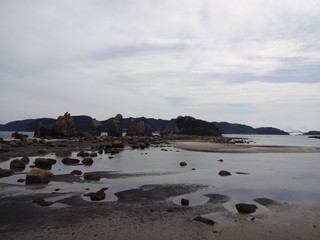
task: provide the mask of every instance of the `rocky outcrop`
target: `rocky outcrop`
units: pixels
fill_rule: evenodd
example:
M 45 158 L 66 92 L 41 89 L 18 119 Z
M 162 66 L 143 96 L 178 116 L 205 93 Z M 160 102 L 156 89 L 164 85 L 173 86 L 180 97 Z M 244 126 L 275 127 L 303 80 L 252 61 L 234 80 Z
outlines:
M 51 136 L 51 130 L 47 128 L 47 127 L 43 122 L 39 122 L 37 125 L 34 133 L 34 137 L 40 138 L 44 138 L 50 136 Z
M 204 136 L 221 136 L 221 132 L 219 130 L 213 123 L 207 122 L 203 120 L 197 119 L 194 118 L 189 116 L 185 116 L 185 117 L 180 116 L 176 119 L 175 126 L 175 131 L 173 131 L 177 134 L 189 135 Z
M 101 124 L 102 126 L 101 122 L 97 121 L 96 119 L 92 119 L 90 127 L 90 134 L 93 136 L 100 136 L 101 134 Z
M 121 126 L 122 116 L 121 114 L 117 114 L 115 118 L 114 118 L 110 127 L 108 131 L 108 135 L 111 136 L 119 137 L 122 136 L 122 131 Z
M 75 130 L 75 125 L 71 116 L 70 113 L 67 112 L 63 115 L 65 116 L 59 116 L 57 120 L 54 123 L 52 127 L 52 137 L 57 138 L 67 138 L 74 137 L 76 133 Z
M 34 168 L 28 172 L 26 178 L 26 184 L 45 184 L 49 183 L 53 176 L 54 176 L 50 171 L 41 169 L 39 168 Z
M 149 124 L 147 123 L 143 120 L 142 120 L 138 122 L 136 126 L 136 136 L 152 136 L 152 130 Z
M 130 120 L 132 121 L 130 121 L 126 135 L 127 136 L 135 136 L 136 134 L 136 127 L 133 119 Z

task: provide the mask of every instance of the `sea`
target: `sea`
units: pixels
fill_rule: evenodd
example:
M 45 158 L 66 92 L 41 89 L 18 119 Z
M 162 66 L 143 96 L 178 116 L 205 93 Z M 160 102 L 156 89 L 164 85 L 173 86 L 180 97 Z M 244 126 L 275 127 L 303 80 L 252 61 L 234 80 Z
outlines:
M 104 171 L 109 172 L 111 177 L 103 178 L 98 182 L 51 182 L 47 185 L 39 187 L 27 186 L 23 183 L 19 183 L 17 180 L 25 177 L 30 165 L 38 156 L 30 157 L 30 163 L 25 170 L 9 177 L 0 178 L 0 198 L 15 195 L 39 193 L 52 193 L 58 188 L 66 197 L 77 194 L 83 196 L 88 190 L 97 191 L 104 187 L 108 187 L 106 201 L 117 201 L 116 192 L 132 189 L 155 184 L 171 184 L 200 185 L 201 189 L 195 192 L 171 198 L 178 206 L 182 197 L 189 199 L 191 205 L 202 205 L 209 199 L 204 195 L 214 193 L 228 195 L 232 199 L 224 206 L 234 212 L 234 203 L 241 202 L 251 203 L 256 198 L 268 198 L 283 202 L 320 202 L 320 153 L 231 153 L 197 152 L 179 149 L 168 145 L 159 147 L 152 147 L 141 150 L 127 148 L 123 151 L 111 158 L 109 154 L 102 154 L 95 157 L 93 165 L 89 166 L 78 165 L 74 166 L 65 166 L 61 161 L 64 157 L 80 158 L 76 156 L 77 152 L 71 152 L 66 156 L 60 156 L 50 152 L 44 157 L 57 159 L 57 163 L 53 165 L 51 170 L 55 175 L 68 174 L 73 170 L 79 170 L 83 172 Z M 260 145 L 287 146 L 305 146 L 320 147 L 320 139 L 313 138 L 303 135 L 225 135 L 229 137 L 246 139 L 249 144 Z M 0 168 L 8 170 L 12 159 L 0 160 Z M 4 139 L 10 139 L 11 132 L 0 132 L 0 137 Z M 222 170 L 228 171 L 233 175 L 221 177 L 218 173 Z M 183 168 L 178 164 L 183 161 L 188 165 Z M 83 197 L 84 200 L 89 201 L 88 197 Z M 27 132 L 30 137 L 34 133 Z

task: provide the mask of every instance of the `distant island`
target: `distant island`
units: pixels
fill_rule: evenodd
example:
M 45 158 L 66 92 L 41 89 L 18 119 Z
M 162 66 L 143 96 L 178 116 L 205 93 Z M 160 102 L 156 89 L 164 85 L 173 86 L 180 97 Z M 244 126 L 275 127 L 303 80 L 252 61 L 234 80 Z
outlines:
M 131 122 L 137 123 L 143 121 L 150 125 L 152 132 L 161 132 L 166 129 L 177 130 L 183 134 L 205 135 L 234 134 L 252 134 L 275 135 L 289 135 L 289 133 L 273 127 L 266 127 L 254 128 L 250 126 L 242 124 L 225 122 L 209 122 L 188 116 L 180 117 L 182 116 L 168 120 L 142 117 L 135 118 L 131 117 L 122 119 L 121 123 L 121 127 L 125 132 L 129 127 Z M 37 119 L 29 119 L 14 121 L 4 124 L 0 124 L 0 131 L 27 131 L 34 132 L 39 122 L 43 122 L 46 126 L 51 127 L 56 119 L 50 118 L 39 118 Z M 90 125 L 93 119 L 92 117 L 84 115 L 72 116 L 75 126 L 76 132 L 86 132 L 90 130 Z M 114 117 L 101 121 L 101 132 L 107 132 L 111 125 Z M 303 134 L 307 135 L 320 135 L 320 131 L 311 131 Z M 180 129 L 174 129 L 178 127 Z

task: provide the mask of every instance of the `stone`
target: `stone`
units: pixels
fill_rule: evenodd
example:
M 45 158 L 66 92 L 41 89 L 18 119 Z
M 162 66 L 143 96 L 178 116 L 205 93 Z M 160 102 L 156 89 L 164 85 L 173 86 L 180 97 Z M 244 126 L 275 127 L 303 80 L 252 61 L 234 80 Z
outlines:
M 30 162 L 30 161 L 29 157 L 25 156 L 20 159 L 24 164 L 26 164 Z
M 79 163 L 81 161 L 78 159 L 69 158 L 65 158 L 62 160 L 62 164 L 63 163 L 66 165 L 74 165 Z
M 21 171 L 25 169 L 25 163 L 22 161 L 18 159 L 14 159 L 16 160 L 12 160 L 10 163 L 10 169 L 16 170 L 20 170 Z
M 35 166 L 39 168 L 46 168 L 46 171 L 48 167 L 50 169 L 52 165 L 56 163 L 56 160 L 54 159 L 38 158 L 36 159 L 35 160 Z
M 99 201 L 104 200 L 106 196 L 105 191 L 109 188 L 102 188 L 102 189 L 94 193 L 88 193 L 83 195 L 85 196 L 89 196 L 92 202 L 93 201 Z
M 14 174 L 14 171 L 13 170 L 5 169 L 0 168 L 0 178 L 5 177 L 6 177 L 10 176 Z
M 75 129 L 75 125 L 73 119 L 70 114 L 70 113 L 67 112 L 63 115 L 65 116 L 59 116 L 57 120 L 54 123 L 52 127 L 52 136 L 55 138 L 67 138 L 74 137 L 76 133 Z
M 187 166 L 187 163 L 185 162 L 180 162 L 180 166 L 183 166 L 181 167 L 186 166 Z
M 49 183 L 54 175 L 49 171 L 48 170 L 44 170 L 39 168 L 32 168 L 27 174 L 26 179 L 26 183 L 27 185 L 32 184 L 45 184 Z
M 85 157 L 84 158 L 82 161 L 83 164 L 86 165 L 92 165 L 93 163 L 93 159 L 91 157 L 87 156 Z
M 181 205 L 184 206 L 189 206 L 189 200 L 187 199 L 182 198 L 181 201 Z
M 233 175 L 229 172 L 224 170 L 221 170 L 219 173 L 220 176 L 228 176 Z
M 21 139 L 23 137 L 28 138 L 28 135 L 20 133 L 16 131 L 12 133 L 11 137 L 13 137 L 15 139 Z
M 235 206 L 238 212 L 241 213 L 250 214 L 255 212 L 257 208 L 257 206 L 253 204 L 238 203 L 240 204 L 236 204 Z
M 123 142 L 119 140 L 114 141 L 112 143 L 112 147 L 115 148 L 124 148 L 125 146 Z
M 123 119 L 121 114 L 117 114 L 115 118 L 113 120 L 108 130 L 108 136 L 111 136 L 118 137 L 122 136 L 121 122 L 122 120 Z
M 220 159 L 216 161 L 222 162 L 225 160 L 222 159 Z
M 136 127 L 133 119 L 130 120 L 132 121 L 130 121 L 126 135 L 127 136 L 135 136 L 136 134 Z
M 74 170 L 69 174 L 76 175 L 80 175 L 78 176 L 82 175 L 82 171 L 78 170 Z
M 101 176 L 93 173 L 85 173 L 84 175 L 84 179 L 86 180 L 99 181 L 100 181 Z
M 192 219 L 192 220 L 201 222 L 206 224 L 213 225 L 216 223 L 211 219 L 200 216 L 196 216 L 198 217 Z
M 34 137 L 39 138 L 44 138 L 50 136 L 51 136 L 51 130 L 47 128 L 47 126 L 42 122 L 38 122 L 38 123 L 35 130 L 34 135 Z
M 27 138 L 24 137 L 20 138 L 20 139 L 24 145 L 32 145 L 34 143 L 34 139 L 30 138 Z
M 22 183 L 26 182 L 25 181 L 25 179 L 18 179 L 17 182 Z
M 101 124 L 102 126 L 101 122 L 97 121 L 96 119 L 92 119 L 90 127 L 90 134 L 93 136 L 100 136 L 101 134 Z

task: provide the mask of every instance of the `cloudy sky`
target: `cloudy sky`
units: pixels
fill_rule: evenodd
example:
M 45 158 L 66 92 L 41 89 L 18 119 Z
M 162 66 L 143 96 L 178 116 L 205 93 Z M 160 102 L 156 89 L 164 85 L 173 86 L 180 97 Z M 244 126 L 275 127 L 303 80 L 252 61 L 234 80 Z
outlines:
M 320 0 L 314 0 L 166 0 L 29 0 L 0 0 L 0 124 L 19 119 L 45 117 L 56 117 L 68 111 L 73 115 L 89 115 L 102 121 L 120 112 L 124 117 L 141 116 L 168 119 L 183 115 L 189 115 L 210 121 L 224 121 L 247 124 L 255 127 L 272 126 L 287 130 L 320 130 Z

